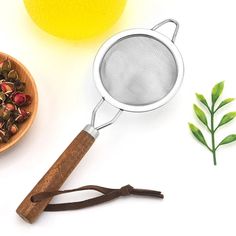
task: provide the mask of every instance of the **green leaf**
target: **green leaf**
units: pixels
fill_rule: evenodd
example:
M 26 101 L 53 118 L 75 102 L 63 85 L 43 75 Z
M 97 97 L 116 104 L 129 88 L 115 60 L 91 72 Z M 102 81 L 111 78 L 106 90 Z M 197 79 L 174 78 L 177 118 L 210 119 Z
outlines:
M 229 98 L 224 100 L 223 100 L 218 107 L 217 110 L 231 102 L 235 100 L 234 98 Z
M 209 107 L 207 101 L 203 95 L 201 94 L 196 93 L 196 95 L 197 99 L 207 107 Z
M 198 106 L 194 104 L 193 107 L 193 108 L 195 112 L 195 113 L 200 121 L 207 126 L 208 126 L 208 122 L 205 114 Z
M 214 86 L 212 90 L 212 103 L 215 104 L 215 103 L 219 97 L 222 93 L 224 88 L 224 81 L 223 81 L 219 83 Z
M 232 134 L 230 135 L 229 135 L 222 140 L 218 146 L 223 145 L 236 141 L 236 134 Z
M 198 141 L 199 141 L 204 145 L 208 147 L 208 146 L 204 137 L 200 129 L 197 128 L 194 124 L 190 123 L 189 122 L 189 127 L 191 131 Z
M 218 126 L 219 127 L 229 122 L 235 118 L 236 116 L 236 112 L 229 112 L 231 113 L 226 113 L 228 114 L 224 115 L 220 122 Z

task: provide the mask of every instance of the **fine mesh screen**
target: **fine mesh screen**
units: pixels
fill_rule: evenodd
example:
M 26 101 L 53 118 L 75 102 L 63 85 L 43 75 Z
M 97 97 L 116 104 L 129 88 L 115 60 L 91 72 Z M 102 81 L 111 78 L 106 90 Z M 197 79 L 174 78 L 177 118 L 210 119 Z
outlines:
M 152 104 L 160 100 L 170 92 L 176 81 L 178 72 L 176 63 L 173 55 L 165 45 L 156 39 L 145 35 L 132 35 L 122 39 L 117 42 L 108 50 L 103 59 L 100 66 L 100 74 L 103 85 L 111 97 L 112 97 L 122 103 L 129 105 L 139 106 Z

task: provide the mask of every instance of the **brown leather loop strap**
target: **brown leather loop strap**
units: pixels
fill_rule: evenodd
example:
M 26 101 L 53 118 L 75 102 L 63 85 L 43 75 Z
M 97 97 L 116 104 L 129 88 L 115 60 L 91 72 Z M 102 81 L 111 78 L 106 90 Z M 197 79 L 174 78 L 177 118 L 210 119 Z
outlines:
M 154 197 L 163 199 L 165 197 L 164 196 L 161 192 L 153 190 L 140 189 L 136 189 L 129 185 L 124 186 L 119 189 L 114 189 L 102 187 L 94 185 L 90 185 L 82 187 L 76 189 L 60 191 L 50 192 L 44 192 L 36 194 L 31 197 L 31 201 L 35 203 L 35 202 L 39 202 L 46 199 L 51 198 L 54 196 L 67 193 L 86 190 L 93 190 L 102 193 L 103 195 L 97 197 L 82 201 L 78 202 L 65 203 L 53 204 L 48 204 L 46 208 L 43 210 L 48 211 L 60 211 L 73 210 L 80 209 L 96 205 L 112 200 L 121 196 L 136 195 L 146 196 L 150 197 Z

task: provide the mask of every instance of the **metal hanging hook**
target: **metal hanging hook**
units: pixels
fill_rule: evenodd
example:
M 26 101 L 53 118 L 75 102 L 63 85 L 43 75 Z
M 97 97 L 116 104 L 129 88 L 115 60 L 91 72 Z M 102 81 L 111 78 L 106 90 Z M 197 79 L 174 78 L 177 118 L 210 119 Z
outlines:
M 96 128 L 95 129 L 99 130 L 104 128 L 115 123 L 123 111 L 124 110 L 119 109 L 118 111 L 113 118 L 109 121 L 96 127 L 95 127 L 95 124 L 97 112 L 100 108 L 104 102 L 105 100 L 103 97 L 95 107 L 92 113 L 91 122 L 91 126 L 92 126 Z
M 172 19 L 168 19 L 166 20 L 165 20 L 159 23 L 152 28 L 152 30 L 156 31 L 154 30 L 156 30 L 163 25 L 167 23 L 174 23 L 176 26 L 175 30 L 173 34 L 171 42 L 172 41 L 174 44 L 179 28 L 179 24 L 176 20 Z

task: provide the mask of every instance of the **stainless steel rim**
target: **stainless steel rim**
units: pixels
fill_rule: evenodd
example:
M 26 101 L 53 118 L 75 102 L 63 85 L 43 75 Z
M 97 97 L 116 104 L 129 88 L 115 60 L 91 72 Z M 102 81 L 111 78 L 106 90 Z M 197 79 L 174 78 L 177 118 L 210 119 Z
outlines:
M 150 111 L 162 106 L 167 103 L 171 99 L 172 99 L 179 89 L 182 83 L 184 72 L 184 66 L 181 54 L 173 42 L 167 37 L 160 33 L 153 30 L 145 29 L 131 29 L 117 34 L 105 42 L 100 49 L 97 54 L 95 58 L 94 65 L 94 78 L 96 86 L 102 96 L 107 102 L 121 110 L 132 112 L 143 112 Z M 175 84 L 171 91 L 162 99 L 154 103 L 146 105 L 141 106 L 137 106 L 129 105 L 122 103 L 113 98 L 106 90 L 103 85 L 100 74 L 100 67 L 104 57 L 106 53 L 115 43 L 123 38 L 130 36 L 135 36 L 133 35 L 138 35 L 149 36 L 154 38 L 164 44 L 170 51 L 175 59 L 178 73 Z

